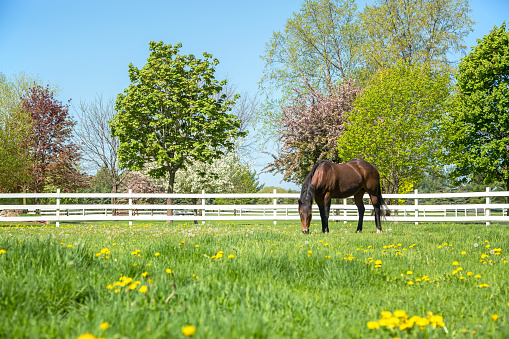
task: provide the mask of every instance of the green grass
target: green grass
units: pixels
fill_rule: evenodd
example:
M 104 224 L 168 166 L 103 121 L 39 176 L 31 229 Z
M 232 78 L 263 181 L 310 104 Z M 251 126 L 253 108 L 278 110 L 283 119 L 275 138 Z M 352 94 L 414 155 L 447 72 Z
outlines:
M 60 228 L 50 225 L 0 225 L 0 269 L 0 338 L 76 338 L 85 333 L 107 338 L 183 338 L 182 328 L 188 325 L 196 326 L 195 338 L 427 338 L 456 337 L 503 338 L 509 336 L 509 230 L 507 225 L 409 224 L 384 223 L 384 234 L 376 234 L 374 224 L 367 222 L 362 234 L 355 234 L 356 225 L 330 222 L 331 234 L 323 235 L 315 222 L 312 235 L 301 235 L 300 225 L 294 222 L 226 223 L 189 224 L 138 223 L 130 227 L 124 223 L 103 223 L 63 224 Z M 370 330 L 366 323 L 381 320 L 381 311 L 404 310 L 408 316 L 426 317 L 429 312 L 443 316 L 446 329 L 429 325 L 405 330 L 383 328 Z M 125 286 L 118 285 L 122 276 L 134 279 Z M 99 327 L 104 321 L 110 325 L 105 331 Z M 135 281 L 141 282 L 132 290 L 128 287 Z M 382 260 L 382 268 L 374 267 L 377 260 Z M 220 251 L 224 252 L 221 259 L 213 258 Z M 147 286 L 146 294 L 139 291 L 140 286 Z M 496 322 L 491 318 L 494 313 L 500 316 Z

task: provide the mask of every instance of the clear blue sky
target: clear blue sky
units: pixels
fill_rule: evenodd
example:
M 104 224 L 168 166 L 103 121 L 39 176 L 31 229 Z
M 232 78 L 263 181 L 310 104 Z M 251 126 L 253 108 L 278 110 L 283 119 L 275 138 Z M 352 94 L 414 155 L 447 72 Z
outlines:
M 260 58 L 274 30 L 282 30 L 287 18 L 300 9 L 301 1 L 291 0 L 177 1 L 120 1 L 96 0 L 82 1 L 0 0 L 0 71 L 8 76 L 21 71 L 38 76 L 45 82 L 60 87 L 59 99 L 66 102 L 70 97 L 75 105 L 82 100 L 91 100 L 97 94 L 102 94 L 105 98 L 114 97 L 129 85 L 128 65 L 131 61 L 137 68 L 144 65 L 149 54 L 148 41 L 163 41 L 167 44 L 183 43 L 182 53 L 200 55 L 205 51 L 219 59 L 220 64 L 217 70 L 217 79 L 227 77 L 241 91 L 256 93 L 264 64 Z M 473 10 L 472 16 L 476 23 L 474 30 L 467 39 L 467 46 L 472 46 L 495 26 L 500 26 L 504 20 L 509 24 L 509 0 L 474 0 L 470 2 Z M 280 182 L 282 177 L 263 173 L 259 180 L 265 184 L 297 189 L 296 185 Z M 259 156 L 255 169 L 259 172 L 269 159 Z M 365 1 L 358 1 L 360 10 Z

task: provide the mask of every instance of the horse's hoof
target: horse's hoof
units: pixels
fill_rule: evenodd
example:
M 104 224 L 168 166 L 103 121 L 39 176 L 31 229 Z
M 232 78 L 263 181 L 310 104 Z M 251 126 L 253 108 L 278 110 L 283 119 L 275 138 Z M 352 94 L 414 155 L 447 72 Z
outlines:
M 361 230 L 356 230 L 356 233 L 361 233 L 363 231 Z
M 381 229 L 377 229 L 377 233 L 382 233 L 382 230 Z
M 304 234 L 309 234 L 309 229 L 303 229 L 302 232 Z

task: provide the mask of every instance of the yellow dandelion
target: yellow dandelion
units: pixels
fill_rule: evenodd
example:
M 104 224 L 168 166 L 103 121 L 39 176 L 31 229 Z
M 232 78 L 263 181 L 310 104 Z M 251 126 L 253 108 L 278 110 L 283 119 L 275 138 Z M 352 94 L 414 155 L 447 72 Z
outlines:
M 367 327 L 370 329 L 379 329 L 380 325 L 377 321 L 370 321 L 367 323 Z
M 412 285 L 415 283 L 412 281 L 408 281 L 407 283 L 408 285 Z
M 199 246 L 199 244 L 196 244 L 195 247 L 198 248 Z
M 457 261 L 453 261 L 452 265 L 457 266 L 459 266 L 459 262 Z
M 76 339 L 96 339 L 96 338 L 93 334 L 87 333 L 81 335 Z
M 71 248 L 73 247 L 72 244 L 67 244 L 69 245 L 66 247 Z
M 155 256 L 159 256 L 160 254 L 161 253 L 157 252 L 156 251 Z
M 195 331 L 196 333 L 196 328 L 194 326 L 190 325 L 188 326 L 184 326 L 186 327 L 182 328 L 182 332 L 184 335 L 189 337 L 190 336 L 194 335 Z
M 110 326 L 108 322 L 104 322 L 99 326 L 100 328 L 100 329 L 104 331 L 105 330 Z
M 500 318 L 499 317 L 497 314 L 493 314 L 492 316 L 491 314 L 491 318 L 495 321 L 496 321 Z
M 398 318 L 407 318 L 406 312 L 403 310 L 397 310 L 395 311 L 394 312 L 394 316 Z
M 414 273 L 411 271 L 407 271 L 407 275 L 410 275 Z
M 142 275 L 142 277 L 146 277 L 148 274 L 148 272 L 144 272 L 140 275 Z
M 148 288 L 146 288 L 148 287 L 144 285 L 139 288 L 139 292 L 144 293 L 146 293 Z
M 234 258 L 234 256 L 235 255 L 231 254 L 227 257 L 230 259 Z
M 388 311 L 383 311 L 382 310 L 381 315 L 384 319 L 388 319 L 392 317 L 392 313 Z
M 168 268 L 167 270 L 166 268 L 166 273 L 171 274 L 172 272 L 172 270 Z

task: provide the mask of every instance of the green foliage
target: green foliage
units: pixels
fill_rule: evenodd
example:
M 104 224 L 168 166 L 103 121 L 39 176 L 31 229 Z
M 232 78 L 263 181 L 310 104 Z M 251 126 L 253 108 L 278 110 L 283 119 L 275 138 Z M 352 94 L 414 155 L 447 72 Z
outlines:
M 306 91 L 300 80 L 305 77 L 310 80 L 312 86 L 318 88 L 345 83 L 345 79 L 354 79 L 364 87 L 378 70 L 391 68 L 402 60 L 409 65 L 422 64 L 435 71 L 453 73 L 453 63 L 447 58 L 452 54 L 465 50 L 464 39 L 472 29 L 474 23 L 470 16 L 469 0 L 377 0 L 368 2 L 363 11 L 358 13 L 356 3 L 352 0 L 305 0 L 302 5 L 301 10 L 288 19 L 284 31 L 275 31 L 269 42 L 262 57 L 265 62 L 264 72 L 260 84 L 266 98 L 259 112 L 258 120 L 262 123 L 261 137 L 277 139 L 278 135 L 276 122 L 280 119 L 282 107 L 294 96 L 293 89 Z
M 339 156 L 345 161 L 360 158 L 372 163 L 377 167 L 383 180 L 383 190 L 387 193 L 398 193 L 402 187 L 419 180 L 424 172 L 439 165 L 440 131 L 440 119 L 442 114 L 448 110 L 449 80 L 448 76 L 434 73 L 425 67 L 419 65 L 409 66 L 401 61 L 398 65 L 388 70 L 379 71 L 361 96 L 354 103 L 355 109 L 346 116 L 346 128 L 338 142 Z
M 6 192 L 19 190 L 19 187 L 28 181 L 28 170 L 31 164 L 30 162 L 28 148 L 23 146 L 29 135 L 31 128 L 31 120 L 29 115 L 22 107 L 21 97 L 29 87 L 34 80 L 27 77 L 22 73 L 11 78 L 7 78 L 3 73 L 0 73 L 0 174 L 0 192 Z
M 372 4 L 368 4 L 360 15 L 363 38 L 362 55 L 364 61 L 365 71 L 371 74 L 379 69 L 393 67 L 400 59 L 410 65 L 417 63 L 424 64 L 436 71 L 452 71 L 451 64 L 447 57 L 448 53 L 458 53 L 466 48 L 463 40 L 472 30 L 474 22 L 469 16 L 471 10 L 469 6 L 469 0 L 375 0 Z
M 270 41 L 266 45 L 265 53 L 262 57 L 265 63 L 263 76 L 260 82 L 263 92 L 267 95 L 266 100 L 257 118 L 264 126 L 261 130 L 265 137 L 277 136 L 277 128 L 276 124 L 281 114 L 280 107 L 295 94 L 292 89 L 296 88 L 305 93 L 309 92 L 307 86 L 301 81 L 305 77 L 316 90 L 341 83 L 345 80 L 355 78 L 355 74 L 358 63 L 359 26 L 356 19 L 357 15 L 357 6 L 354 0 L 325 0 L 313 1 L 307 0 L 303 2 L 301 10 L 287 20 L 283 31 L 274 31 Z M 282 94 L 279 98 L 275 93 Z
M 486 184 L 501 181 L 505 183 L 505 189 L 509 191 L 509 33 L 504 22 L 500 28 L 496 27 L 473 47 L 470 53 L 461 61 L 457 75 L 457 91 L 454 102 L 454 109 L 447 118 L 446 123 L 448 131 L 449 152 L 448 156 L 452 163 L 456 165 L 453 176 L 458 179 L 464 179 L 471 178 L 476 175 L 482 175 Z
M 214 77 L 215 67 L 220 62 L 207 53 L 203 53 L 203 60 L 191 55 L 178 55 L 181 44 L 173 46 L 150 41 L 150 56 L 142 70 L 129 64 L 129 75 L 131 83 L 124 93 L 118 95 L 116 105 L 117 113 L 111 122 L 112 135 L 118 137 L 120 144 L 118 151 L 120 166 L 131 170 L 140 171 L 149 163 L 155 165 L 148 170 L 148 175 L 154 178 L 167 178 L 167 191 L 172 192 L 176 172 L 195 161 L 208 162 L 234 147 L 234 139 L 245 134 L 239 131 L 240 123 L 236 117 L 228 112 L 234 104 L 234 100 L 227 100 L 225 95 L 215 98 L 227 81 L 218 82 Z

